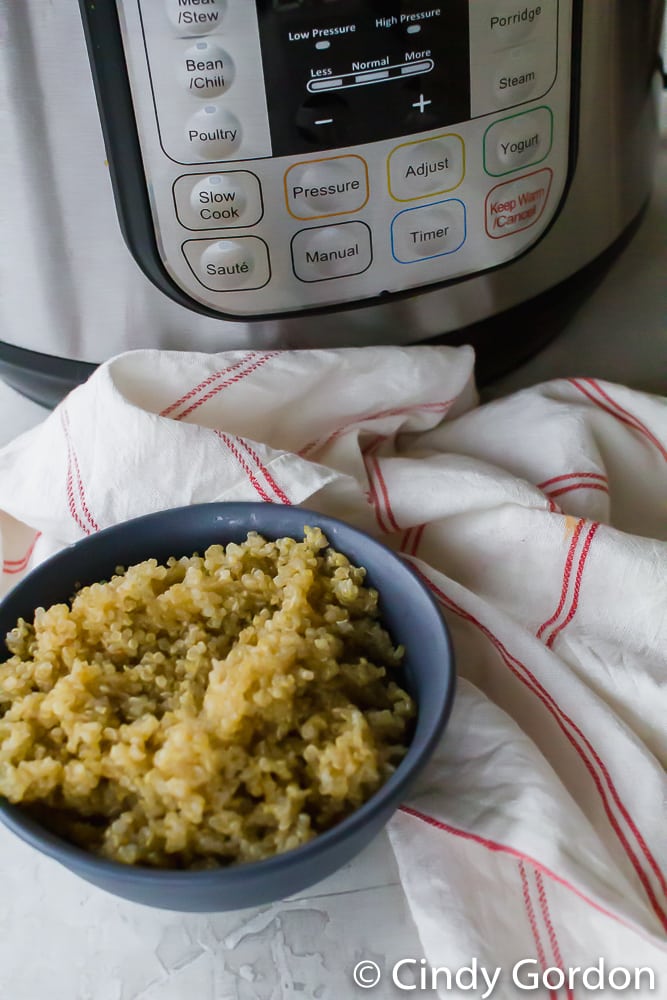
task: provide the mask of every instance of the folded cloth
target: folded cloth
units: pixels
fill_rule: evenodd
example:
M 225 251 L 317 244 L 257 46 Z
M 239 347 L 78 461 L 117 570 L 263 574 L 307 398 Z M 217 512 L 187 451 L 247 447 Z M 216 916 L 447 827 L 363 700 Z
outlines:
M 589 378 L 556 380 L 479 407 L 473 383 L 473 354 L 469 348 L 399 347 L 300 352 L 238 352 L 210 355 L 144 351 L 122 355 L 103 366 L 42 423 L 0 451 L 1 590 L 6 591 L 37 561 L 64 545 L 123 519 L 182 504 L 231 499 L 297 504 L 349 520 L 400 552 L 431 589 L 452 629 L 460 679 L 453 715 L 439 748 L 418 786 L 390 823 L 390 838 L 428 966 L 457 970 L 472 963 L 501 971 L 492 996 L 516 997 L 513 968 L 520 959 L 532 962 L 515 973 L 527 983 L 550 968 L 541 996 L 581 997 L 583 971 L 593 966 L 651 969 L 632 996 L 656 996 L 667 990 L 667 784 L 667 401 Z M 405 983 L 419 982 L 414 967 L 402 971 Z M 457 995 L 440 979 L 440 995 Z M 596 995 L 616 995 L 613 983 Z

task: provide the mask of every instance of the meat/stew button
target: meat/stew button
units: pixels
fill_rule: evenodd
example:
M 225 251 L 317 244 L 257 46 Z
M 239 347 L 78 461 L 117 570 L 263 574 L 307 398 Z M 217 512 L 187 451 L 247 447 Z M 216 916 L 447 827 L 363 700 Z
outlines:
M 533 226 L 540 218 L 548 200 L 554 172 L 547 167 L 496 186 L 489 193 L 486 199 L 486 231 L 489 237 L 496 239 L 508 236 Z

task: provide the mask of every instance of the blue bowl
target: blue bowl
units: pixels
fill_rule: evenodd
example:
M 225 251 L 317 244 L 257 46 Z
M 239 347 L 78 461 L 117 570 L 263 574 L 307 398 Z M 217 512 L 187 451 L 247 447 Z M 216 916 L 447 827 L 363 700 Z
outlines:
M 304 526 L 320 526 L 331 545 L 367 571 L 367 582 L 379 591 L 382 620 L 396 644 L 405 645 L 404 685 L 417 702 L 418 711 L 414 734 L 408 752 L 390 779 L 359 810 L 303 846 L 265 860 L 200 871 L 162 870 L 130 866 L 97 857 L 49 832 L 21 809 L 0 798 L 0 820 L 21 839 L 87 881 L 111 893 L 142 904 L 181 911 L 212 912 L 240 909 L 282 899 L 330 875 L 364 848 L 389 819 L 432 754 L 449 716 L 455 689 L 454 661 L 449 633 L 435 603 L 421 581 L 403 561 L 383 545 L 346 523 L 300 508 L 262 503 L 211 503 L 168 510 L 121 523 L 78 542 L 42 563 L 0 603 L 0 659 L 7 657 L 4 638 L 20 617 L 31 621 L 37 608 L 66 601 L 78 586 L 110 578 L 118 565 L 127 566 L 152 557 L 159 561 L 203 551 L 213 543 L 242 542 L 252 529 L 271 540 L 286 536 L 302 539 Z

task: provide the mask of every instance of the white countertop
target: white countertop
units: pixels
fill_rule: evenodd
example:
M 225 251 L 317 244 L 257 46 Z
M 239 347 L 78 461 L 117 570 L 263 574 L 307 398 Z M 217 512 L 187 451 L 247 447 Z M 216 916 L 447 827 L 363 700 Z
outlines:
M 0 828 L 0 998 L 14 1000 L 181 1000 L 189 995 L 200 1000 L 340 1000 L 362 993 L 352 987 L 351 971 L 357 961 L 369 958 L 389 967 L 400 957 L 421 957 L 422 952 L 397 877 L 393 857 L 384 834 L 346 869 L 295 899 L 258 910 L 206 916 L 161 912 L 117 900 L 85 884 L 56 864 L 45 860 Z M 557 376 L 591 375 L 663 394 L 667 393 L 667 137 L 662 145 L 655 196 L 636 236 L 562 335 L 529 363 L 491 387 L 485 395 L 495 396 Z M 0 383 L 0 445 L 42 420 L 47 412 Z M 371 992 L 374 997 L 402 996 L 402 992 L 388 987 Z

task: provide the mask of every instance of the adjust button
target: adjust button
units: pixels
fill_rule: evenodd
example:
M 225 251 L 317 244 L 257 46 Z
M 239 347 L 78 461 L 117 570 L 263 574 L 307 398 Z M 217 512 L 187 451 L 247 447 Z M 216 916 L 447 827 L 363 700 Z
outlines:
M 181 36 L 205 35 L 216 31 L 220 26 L 227 7 L 227 0 L 166 0 L 166 6 L 167 14 L 171 22 Z
M 293 217 L 299 219 L 313 219 L 358 212 L 366 203 L 369 197 L 368 170 L 365 160 L 355 154 L 296 163 L 285 173 L 285 191 L 288 210 Z
M 184 243 L 182 249 L 188 263 L 196 278 L 204 287 L 217 292 L 258 289 L 267 284 L 271 276 L 270 264 L 267 245 L 260 238 L 248 236 L 217 240 L 189 240 Z
M 241 170 L 206 175 L 192 174 L 178 178 L 174 185 L 174 195 L 178 219 L 187 228 L 198 230 L 249 227 L 256 225 L 263 216 L 263 206 L 260 183 L 257 177 L 249 171 Z
M 179 56 L 179 77 L 183 86 L 193 97 L 208 98 L 222 94 L 230 87 L 234 77 L 234 65 L 229 55 L 217 44 L 201 39 Z
M 215 103 L 206 106 L 190 117 L 186 129 L 186 137 L 187 145 L 194 160 L 228 160 L 238 149 L 241 139 L 241 125 L 237 118 L 225 109 Z
M 388 163 L 390 195 L 397 201 L 408 201 L 448 192 L 459 186 L 463 179 L 465 171 L 465 158 L 464 143 L 460 136 L 452 133 L 400 145 L 393 150 L 389 157 Z
M 496 122 L 487 129 L 484 138 L 484 166 L 487 173 L 493 176 L 499 176 L 515 170 L 539 163 L 549 154 L 552 145 L 553 123 L 553 115 L 550 109 L 546 106 L 507 117 Z
M 372 261 L 372 245 L 370 228 L 364 223 L 356 221 L 302 230 L 293 237 L 291 247 L 294 272 L 299 280 L 306 282 L 314 282 L 360 274 L 368 269 Z
M 449 199 L 441 202 L 404 210 L 394 218 L 391 228 L 392 255 L 400 263 L 406 264 L 421 261 L 456 252 L 463 246 L 467 234 L 465 205 L 458 199 Z

